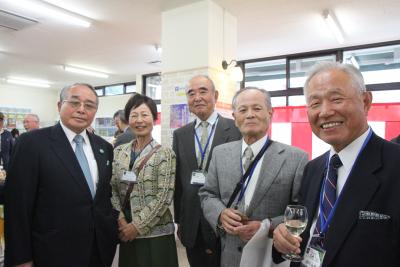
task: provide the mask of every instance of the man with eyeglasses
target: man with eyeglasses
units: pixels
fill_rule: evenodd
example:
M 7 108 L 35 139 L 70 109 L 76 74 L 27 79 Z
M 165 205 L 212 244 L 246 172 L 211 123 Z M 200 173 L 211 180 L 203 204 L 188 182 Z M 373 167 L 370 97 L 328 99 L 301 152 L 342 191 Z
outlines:
M 89 84 L 77 83 L 62 89 L 58 106 L 61 121 L 54 126 L 25 133 L 17 140 L 12 158 L 6 183 L 5 203 L 6 245 L 5 266 L 65 266 L 88 267 L 111 266 L 117 243 L 117 214 L 112 208 L 110 199 L 111 193 L 110 183 L 113 154 L 112 146 L 101 138 L 86 131 L 94 119 L 98 106 L 98 99 L 94 88 Z

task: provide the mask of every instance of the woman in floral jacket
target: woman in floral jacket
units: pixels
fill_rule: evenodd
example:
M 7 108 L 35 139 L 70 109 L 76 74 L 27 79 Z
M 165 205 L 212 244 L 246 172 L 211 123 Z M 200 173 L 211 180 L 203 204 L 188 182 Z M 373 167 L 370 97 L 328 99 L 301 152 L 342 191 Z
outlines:
M 121 241 L 119 253 L 119 267 L 134 267 L 138 266 L 155 267 L 159 266 L 174 267 L 178 266 L 176 247 L 174 235 L 174 226 L 172 216 L 169 207 L 173 198 L 175 174 L 175 155 L 171 149 L 160 146 L 152 137 L 153 122 L 157 119 L 157 110 L 156 105 L 152 99 L 146 96 L 136 94 L 130 98 L 125 107 L 125 114 L 136 137 L 132 142 L 117 147 L 114 151 L 112 186 L 113 192 L 112 201 L 114 208 L 120 212 L 119 219 L 119 236 Z M 129 187 L 133 190 L 129 194 Z

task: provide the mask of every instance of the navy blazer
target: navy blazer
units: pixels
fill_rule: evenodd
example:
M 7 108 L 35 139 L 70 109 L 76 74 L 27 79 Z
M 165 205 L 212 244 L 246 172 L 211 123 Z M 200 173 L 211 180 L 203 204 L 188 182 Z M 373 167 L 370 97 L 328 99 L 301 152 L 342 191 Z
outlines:
M 326 235 L 325 247 L 327 251 L 323 263 L 323 267 L 352 267 L 356 266 L 371 267 L 381 266 L 390 267 L 399 266 L 400 262 L 400 152 L 400 146 L 372 134 L 371 138 L 354 164 L 353 169 L 342 191 L 340 200 L 337 204 L 337 208 Z M 301 190 L 300 202 L 307 207 L 309 214 L 309 222 L 302 236 L 301 249 L 303 253 L 310 235 L 310 228 L 319 206 L 319 199 L 326 163 L 327 153 L 309 162 L 305 170 Z M 373 212 L 377 214 L 372 218 L 366 218 L 361 215 L 365 212 Z M 297 262 L 290 266 L 300 266 Z M 275 250 L 274 259 L 278 260 Z
M 10 132 L 4 129 L 3 133 L 0 135 L 1 141 L 0 159 L 1 159 L 3 163 L 3 167 L 7 172 L 9 165 L 9 163 L 14 142 L 12 136 Z
M 112 209 L 110 180 L 112 171 L 113 148 L 110 144 L 98 136 L 88 133 L 91 146 L 97 163 L 99 176 L 95 198 L 92 198 L 88 185 L 71 146 L 60 124 L 51 127 L 40 129 L 23 134 L 18 138 L 14 149 L 5 187 L 5 238 L 6 242 L 5 259 L 5 266 L 11 266 L 34 260 L 34 266 L 53 266 L 58 267 L 65 266 L 88 267 L 90 261 L 93 245 L 97 245 L 103 266 L 111 266 L 115 251 L 118 237 L 117 222 L 117 212 Z

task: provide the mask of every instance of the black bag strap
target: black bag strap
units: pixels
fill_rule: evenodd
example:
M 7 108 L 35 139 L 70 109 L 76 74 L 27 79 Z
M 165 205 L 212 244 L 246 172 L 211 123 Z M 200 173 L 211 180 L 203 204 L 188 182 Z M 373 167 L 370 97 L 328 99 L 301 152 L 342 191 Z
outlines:
M 162 145 L 157 145 L 147 154 L 140 164 L 137 170 L 138 174 L 140 174 L 139 173 L 147 162 L 151 157 L 161 146 Z M 130 182 L 125 196 L 122 208 L 122 210 L 125 210 L 128 206 L 130 195 L 133 189 L 135 183 L 134 182 Z
M 233 203 L 239 192 L 249 176 L 251 169 L 253 169 L 254 166 L 260 159 L 264 154 L 267 149 L 271 144 L 274 141 L 270 140 L 269 140 L 267 145 L 263 147 L 260 151 L 256 156 L 255 158 L 251 163 L 246 171 L 237 184 L 233 192 L 230 197 L 230 198 L 226 207 L 229 208 L 231 207 Z

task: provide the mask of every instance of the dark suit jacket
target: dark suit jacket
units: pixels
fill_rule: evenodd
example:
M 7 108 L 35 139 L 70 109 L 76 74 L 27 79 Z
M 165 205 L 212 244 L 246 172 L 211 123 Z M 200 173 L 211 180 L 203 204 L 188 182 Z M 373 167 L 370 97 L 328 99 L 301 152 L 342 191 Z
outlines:
M 354 267 L 359 266 L 368 267 L 385 266 L 383 267 L 399 266 L 400 262 L 400 175 L 400 146 L 387 141 L 373 134 L 370 140 L 355 163 L 352 171 L 342 191 L 340 200 L 326 236 L 325 244 L 327 252 L 323 263 L 323 267 Z M 302 253 L 308 240 L 311 224 L 319 206 L 319 198 L 326 165 L 327 153 L 311 161 L 306 167 L 304 174 L 301 192 L 301 202 L 307 207 L 309 214 L 309 222 L 306 229 L 302 235 L 303 240 L 301 247 Z M 390 219 L 371 220 L 360 218 L 360 211 L 369 211 L 390 216 Z M 291 266 L 299 266 L 293 262 Z
M 3 163 L 3 167 L 6 171 L 8 170 L 11 153 L 14 141 L 10 132 L 4 129 L 4 131 L 0 136 L 1 140 L 0 159 L 2 159 Z
M 203 236 L 203 240 L 212 248 L 216 242 L 216 238 L 214 232 L 209 225 L 202 213 L 198 192 L 200 186 L 190 184 L 192 171 L 198 169 L 195 146 L 194 133 L 195 122 L 192 122 L 174 131 L 173 136 L 173 149 L 176 155 L 177 160 L 175 193 L 174 198 L 174 202 L 175 222 L 180 224 L 180 228 L 181 240 L 184 246 L 191 248 L 194 246 L 196 240 L 199 227 L 201 224 Z M 239 131 L 236 127 L 233 120 L 219 116 L 218 122 L 216 126 L 214 137 L 206 165 L 207 171 L 212 154 L 213 149 L 218 145 L 229 142 L 241 139 L 241 135 Z
M 34 260 L 34 266 L 44 266 L 55 267 L 66 266 L 88 267 L 95 238 L 101 259 L 105 266 L 110 266 L 114 257 L 117 241 L 117 214 L 112 208 L 110 199 L 111 195 L 110 183 L 113 154 L 112 146 L 98 136 L 88 133 L 92 149 L 98 165 L 99 178 L 95 198 L 92 199 L 88 185 L 71 146 L 60 124 L 51 127 L 40 129 L 21 135 L 16 143 L 13 153 L 5 190 L 5 234 L 6 242 L 5 261 L 6 267 Z
M 129 126 L 124 132 L 117 137 L 114 143 L 114 148 L 122 144 L 128 143 L 134 139 L 134 135 L 131 128 Z

